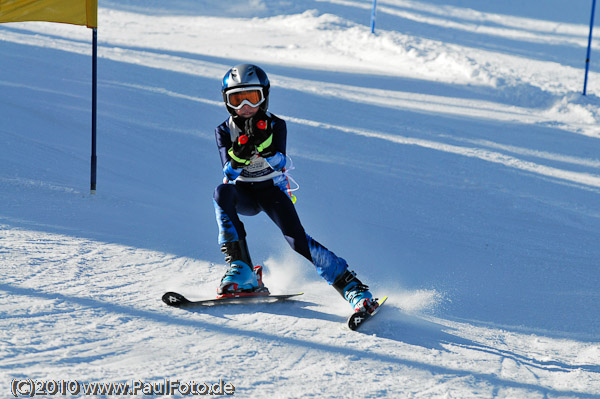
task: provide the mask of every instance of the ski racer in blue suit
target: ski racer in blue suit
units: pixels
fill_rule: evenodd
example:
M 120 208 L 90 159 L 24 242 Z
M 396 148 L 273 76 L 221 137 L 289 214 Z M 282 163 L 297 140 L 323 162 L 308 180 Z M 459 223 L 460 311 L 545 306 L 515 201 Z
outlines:
M 293 249 L 314 264 L 319 274 L 345 298 L 355 310 L 373 311 L 377 305 L 367 287 L 349 270 L 346 262 L 305 233 L 294 205 L 295 197 L 291 194 L 285 168 L 287 160 L 286 153 L 287 130 L 285 121 L 268 111 L 270 83 L 266 73 L 256 65 L 244 64 L 231 68 L 225 75 L 222 82 L 223 98 L 230 117 L 217 127 L 215 131 L 217 145 L 223 166 L 224 182 L 214 190 L 214 204 L 219 232 L 219 243 L 229 268 L 221 280 L 218 290 L 218 297 L 268 294 L 268 289 L 264 286 L 260 269 L 255 270 L 246 242 L 246 231 L 238 215 L 252 216 L 264 211 L 281 230 L 285 238 Z

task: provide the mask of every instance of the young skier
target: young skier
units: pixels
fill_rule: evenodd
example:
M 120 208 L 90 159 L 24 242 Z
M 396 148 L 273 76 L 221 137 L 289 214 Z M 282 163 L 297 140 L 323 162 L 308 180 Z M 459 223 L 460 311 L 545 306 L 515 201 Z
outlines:
M 222 80 L 222 95 L 230 117 L 217 127 L 215 131 L 217 145 L 223 166 L 224 182 L 214 190 L 214 203 L 219 233 L 219 243 L 229 268 L 222 279 L 217 291 L 218 297 L 268 294 L 268 290 L 262 282 L 262 270 L 254 269 L 246 242 L 246 231 L 238 215 L 254 216 L 263 210 L 280 229 L 292 248 L 314 264 L 319 274 L 343 296 L 355 310 L 373 312 L 378 305 L 367 288 L 349 269 L 345 261 L 306 234 L 297 214 L 289 189 L 288 179 L 285 174 L 287 129 L 285 121 L 268 111 L 270 82 L 266 74 L 258 65 L 242 64 L 229 69 Z

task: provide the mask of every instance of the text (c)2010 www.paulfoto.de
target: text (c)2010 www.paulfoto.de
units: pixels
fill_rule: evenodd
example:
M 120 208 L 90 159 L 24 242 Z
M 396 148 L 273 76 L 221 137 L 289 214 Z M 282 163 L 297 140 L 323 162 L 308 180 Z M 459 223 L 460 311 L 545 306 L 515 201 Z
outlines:
M 79 395 L 134 396 L 138 395 L 151 396 L 174 395 L 194 395 L 199 396 L 208 395 L 213 396 L 234 395 L 236 389 L 234 385 L 221 379 L 218 383 L 210 384 L 203 382 L 171 380 L 167 379 L 157 382 L 144 382 L 140 380 L 133 380 L 127 383 L 119 382 L 113 382 L 107 383 L 101 382 L 83 383 L 76 380 L 37 380 L 24 378 L 26 379 L 13 379 L 11 383 L 11 392 L 14 397 L 23 397 L 63 395 Z

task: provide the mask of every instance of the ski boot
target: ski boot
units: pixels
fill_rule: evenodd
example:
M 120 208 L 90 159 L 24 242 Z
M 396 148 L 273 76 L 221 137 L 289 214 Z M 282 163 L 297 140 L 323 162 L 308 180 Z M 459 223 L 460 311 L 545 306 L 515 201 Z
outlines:
M 269 291 L 264 285 L 262 281 L 262 266 L 253 267 L 245 239 L 233 242 L 226 242 L 221 246 L 221 250 L 225 255 L 225 261 L 229 264 L 229 268 L 223 277 L 217 291 L 217 298 L 235 296 L 268 295 Z
M 364 311 L 370 314 L 378 307 L 377 299 L 373 299 L 372 295 L 369 291 L 369 288 L 358 279 L 353 271 L 347 270 L 339 276 L 332 285 L 350 304 L 354 308 L 355 312 Z

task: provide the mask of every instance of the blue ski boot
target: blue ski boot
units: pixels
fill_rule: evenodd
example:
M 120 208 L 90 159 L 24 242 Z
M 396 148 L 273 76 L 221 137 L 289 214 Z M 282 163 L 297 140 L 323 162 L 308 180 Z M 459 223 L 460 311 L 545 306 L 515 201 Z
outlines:
M 221 247 L 221 251 L 225 254 L 225 259 L 229 266 L 227 271 L 223 277 L 217 291 L 217 298 L 232 296 L 267 295 L 270 293 L 262 282 L 262 267 L 260 266 L 253 268 L 245 239 L 237 241 L 224 243 Z
M 364 285 L 356 276 L 354 272 L 347 270 L 339 276 L 332 285 L 350 304 L 354 309 L 356 311 L 365 311 L 370 314 L 378 307 L 377 300 L 374 300 L 369 290 L 368 286 Z

